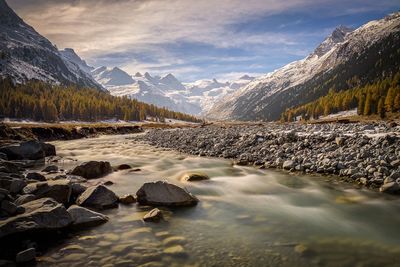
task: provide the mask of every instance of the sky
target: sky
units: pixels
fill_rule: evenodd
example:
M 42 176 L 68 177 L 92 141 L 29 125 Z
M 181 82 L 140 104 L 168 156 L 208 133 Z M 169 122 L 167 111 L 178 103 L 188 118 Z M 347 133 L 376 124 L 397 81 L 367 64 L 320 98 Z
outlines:
M 381 18 L 390 13 L 400 10 L 399 0 L 321 0 L 317 1 L 301 0 L 133 0 L 7 0 L 8 4 L 27 22 L 59 48 L 72 48 L 92 66 L 119 67 L 131 74 L 147 71 L 153 75 L 163 75 L 172 73 L 182 81 L 191 82 L 200 79 L 216 78 L 222 81 L 235 79 L 245 74 L 256 76 L 270 72 L 291 62 L 305 57 L 317 47 L 337 26 L 342 25 L 355 28 L 371 20 Z

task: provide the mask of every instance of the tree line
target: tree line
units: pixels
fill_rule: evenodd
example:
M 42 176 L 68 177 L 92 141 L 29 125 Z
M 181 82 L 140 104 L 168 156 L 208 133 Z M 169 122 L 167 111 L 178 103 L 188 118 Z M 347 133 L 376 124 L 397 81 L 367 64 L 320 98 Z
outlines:
M 337 91 L 333 88 L 330 89 L 327 95 L 323 96 L 312 102 L 294 108 L 288 109 L 281 115 L 281 121 L 293 121 L 299 117 L 304 120 L 317 119 L 321 116 L 325 116 L 342 111 L 345 111 L 357 108 L 358 115 L 367 115 L 378 114 L 381 118 L 385 118 L 386 113 L 400 112 L 400 72 L 398 72 L 394 75 L 363 86 L 358 86 L 348 90 L 341 91 Z M 358 78 L 353 76 L 352 80 L 347 81 L 351 83 Z
M 142 121 L 150 118 L 165 121 L 166 118 L 194 122 L 200 122 L 199 119 L 193 116 L 148 104 L 126 97 L 116 97 L 96 89 L 88 88 L 79 88 L 76 86 L 51 85 L 43 82 L 36 81 L 32 81 L 25 84 L 15 84 L 9 79 L 0 80 L 0 116 L 9 118 L 26 119 L 37 121 L 53 122 L 73 120 L 76 121 L 97 121 L 115 119 L 129 121 Z

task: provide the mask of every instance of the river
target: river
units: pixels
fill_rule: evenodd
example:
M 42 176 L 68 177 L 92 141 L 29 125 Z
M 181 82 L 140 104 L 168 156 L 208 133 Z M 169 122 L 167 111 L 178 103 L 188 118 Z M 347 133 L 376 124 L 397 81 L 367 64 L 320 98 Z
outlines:
M 54 142 L 58 155 L 83 161 L 96 160 L 110 161 L 114 165 L 126 163 L 141 171 L 126 170 L 113 173 L 92 183 L 111 181 L 115 183 L 109 188 L 119 195 L 135 194 L 142 184 L 149 181 L 165 180 L 183 187 L 198 197 L 200 201 L 196 207 L 173 209 L 162 208 L 166 220 L 159 223 L 144 223 L 141 219 L 150 207 L 120 205 L 117 209 L 101 211 L 110 218 L 108 223 L 78 232 L 53 246 L 39 258 L 39 265 L 76 266 L 275 266 L 399 266 L 400 244 L 400 199 L 336 182 L 328 177 L 293 174 L 272 170 L 262 170 L 252 167 L 234 166 L 230 160 L 186 155 L 141 144 L 131 140 L 129 135 L 121 136 L 102 136 L 97 138 Z M 189 171 L 204 172 L 212 178 L 208 181 L 188 183 L 179 180 L 182 175 Z M 58 163 L 64 170 L 73 167 L 77 162 L 66 161 Z

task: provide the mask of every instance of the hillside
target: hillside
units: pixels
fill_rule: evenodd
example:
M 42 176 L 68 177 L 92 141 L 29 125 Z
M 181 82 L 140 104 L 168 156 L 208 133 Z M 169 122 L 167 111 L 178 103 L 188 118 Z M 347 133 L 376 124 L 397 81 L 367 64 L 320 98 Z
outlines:
M 208 115 L 215 118 L 235 119 L 240 120 L 277 120 L 286 109 L 305 104 L 315 100 L 325 95 L 332 89 L 337 91 L 346 90 L 357 86 L 361 86 L 394 75 L 400 68 L 400 18 L 400 12 L 379 20 L 370 22 L 353 31 L 341 26 L 337 29 L 312 53 L 305 59 L 291 63 L 276 71 L 260 77 L 238 91 L 226 97 L 211 109 Z

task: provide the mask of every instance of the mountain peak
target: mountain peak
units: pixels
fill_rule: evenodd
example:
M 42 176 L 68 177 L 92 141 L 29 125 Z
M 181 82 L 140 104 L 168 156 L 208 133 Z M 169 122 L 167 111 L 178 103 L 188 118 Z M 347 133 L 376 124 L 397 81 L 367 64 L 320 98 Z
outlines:
M 241 80 L 253 80 L 254 78 L 255 77 L 250 77 L 250 76 L 246 74 L 242 76 L 238 79 Z
M 333 48 L 336 44 L 341 43 L 344 41 L 347 34 L 353 31 L 354 30 L 350 28 L 343 25 L 341 25 L 334 29 L 334 30 L 315 50 L 310 56 L 315 56 L 316 54 L 319 58 L 320 57 L 324 55 Z
M 136 72 L 134 76 L 137 77 L 143 77 L 143 76 L 140 72 Z

